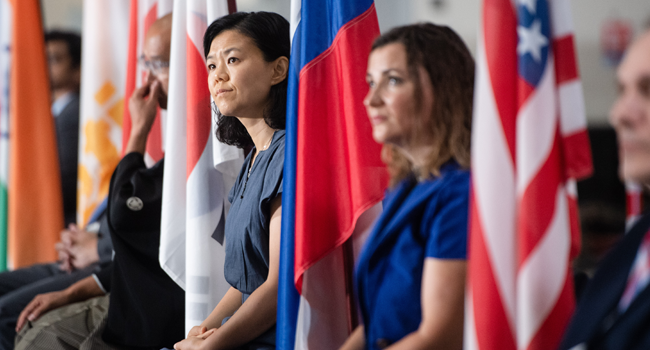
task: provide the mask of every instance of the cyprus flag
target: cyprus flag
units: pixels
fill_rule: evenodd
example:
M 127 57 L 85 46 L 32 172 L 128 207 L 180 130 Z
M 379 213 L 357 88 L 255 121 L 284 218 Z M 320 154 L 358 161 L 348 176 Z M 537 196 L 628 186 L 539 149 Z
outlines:
M 81 228 L 85 225 L 98 204 L 107 196 L 111 176 L 120 159 L 122 135 L 122 120 L 125 101 L 124 91 L 127 62 L 129 23 L 129 1 L 85 0 L 83 6 L 83 39 L 81 97 L 81 118 L 78 177 L 78 213 L 77 221 Z

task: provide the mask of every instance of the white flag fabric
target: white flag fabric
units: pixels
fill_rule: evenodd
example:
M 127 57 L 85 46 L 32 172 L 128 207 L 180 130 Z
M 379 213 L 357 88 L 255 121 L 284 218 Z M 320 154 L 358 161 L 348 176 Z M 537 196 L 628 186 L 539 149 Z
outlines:
M 187 83 L 185 74 L 186 58 L 185 6 L 178 0 L 175 5 L 173 18 L 170 62 L 167 118 L 166 153 L 165 158 L 166 164 L 164 173 L 160 249 L 159 258 L 161 266 L 175 282 L 185 289 L 185 240 L 186 184 L 187 122 L 186 113 Z
M 83 40 L 80 119 L 80 138 L 78 176 L 78 208 L 77 221 L 81 227 L 87 224 L 89 217 L 108 194 L 110 178 L 121 156 L 122 133 L 122 121 L 125 98 L 124 92 L 128 45 L 129 23 L 129 3 L 124 1 L 105 1 L 85 0 L 83 8 Z
M 207 26 L 215 19 L 235 10 L 232 2 L 223 0 L 215 1 L 204 1 L 176 2 L 174 6 L 167 127 L 165 136 L 166 148 L 161 231 L 160 262 L 163 268 L 186 292 L 186 331 L 202 322 L 209 314 L 229 288 L 223 274 L 225 251 L 223 226 L 228 207 L 227 195 L 243 163 L 243 151 L 221 143 L 214 138 L 214 118 L 211 113 L 211 100 L 207 85 L 207 72 L 203 56 L 202 39 Z

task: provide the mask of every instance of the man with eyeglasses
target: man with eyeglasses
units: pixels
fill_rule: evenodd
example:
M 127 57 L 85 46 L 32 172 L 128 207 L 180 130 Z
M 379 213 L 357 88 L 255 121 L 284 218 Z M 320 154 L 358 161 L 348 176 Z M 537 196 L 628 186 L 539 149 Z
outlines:
M 124 157 L 118 165 L 111 180 L 108 207 L 108 223 L 115 253 L 113 261 L 110 266 L 62 291 L 37 296 L 21 313 L 17 325 L 16 349 L 158 349 L 170 346 L 184 337 L 184 292 L 162 269 L 158 261 L 160 234 L 163 159 L 150 168 L 146 167 L 144 159 L 147 137 L 155 119 L 158 107 L 166 108 L 172 19 L 170 14 L 153 23 L 145 36 L 141 63 L 147 70 L 143 85 L 135 90 L 129 101 L 132 126 Z
M 152 25 L 147 33 L 143 50 L 143 54 L 138 60 L 141 67 L 145 70 L 146 74 L 144 78 L 143 86 L 135 90 L 129 101 L 129 112 L 131 113 L 132 123 L 131 136 L 129 142 L 134 141 L 133 146 L 139 146 L 134 149 L 127 148 L 124 154 L 135 150 L 144 152 L 144 148 L 138 147 L 146 144 L 147 135 L 150 130 L 156 115 L 158 107 L 165 109 L 167 108 L 167 100 L 169 76 L 170 38 L 158 34 L 158 26 Z

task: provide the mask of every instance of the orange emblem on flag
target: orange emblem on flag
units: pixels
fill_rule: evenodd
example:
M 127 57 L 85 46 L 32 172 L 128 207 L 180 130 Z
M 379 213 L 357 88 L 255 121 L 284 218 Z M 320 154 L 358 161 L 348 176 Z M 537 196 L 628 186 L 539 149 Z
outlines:
M 100 107 L 103 113 L 100 117 L 87 122 L 83 129 L 85 142 L 83 149 L 85 156 L 92 159 L 91 164 L 99 169 L 93 173 L 87 168 L 88 164 L 79 164 L 79 199 L 81 210 L 81 224 L 85 225 L 96 208 L 108 194 L 110 179 L 114 170 L 120 159 L 120 154 L 110 137 L 113 132 L 121 133 L 124 100 L 116 95 L 117 90 L 111 82 L 107 82 L 94 94 L 94 100 Z

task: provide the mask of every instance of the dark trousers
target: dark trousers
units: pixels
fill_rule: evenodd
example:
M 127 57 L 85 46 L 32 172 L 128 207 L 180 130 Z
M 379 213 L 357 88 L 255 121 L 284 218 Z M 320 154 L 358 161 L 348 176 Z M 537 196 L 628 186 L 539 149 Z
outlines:
M 59 269 L 57 264 L 40 264 L 12 271 L 9 271 L 0 273 L 0 350 L 10 350 L 14 348 L 14 339 L 16 335 L 15 328 L 17 319 L 23 309 L 36 295 L 49 292 L 62 290 L 93 273 L 97 265 L 94 264 L 82 270 L 75 271 L 71 273 L 64 272 Z

